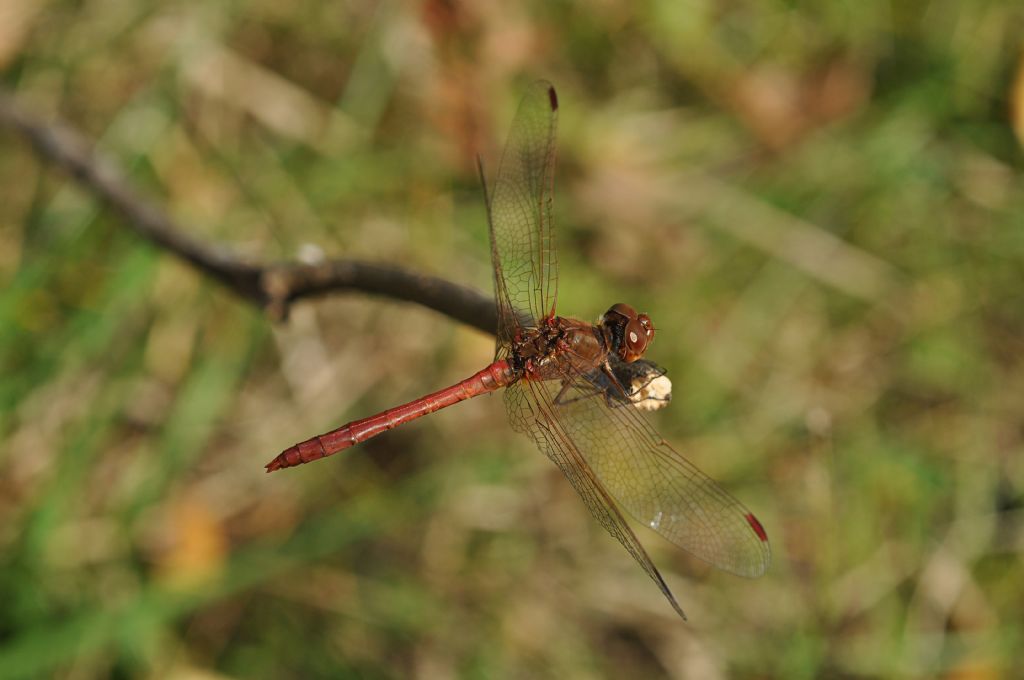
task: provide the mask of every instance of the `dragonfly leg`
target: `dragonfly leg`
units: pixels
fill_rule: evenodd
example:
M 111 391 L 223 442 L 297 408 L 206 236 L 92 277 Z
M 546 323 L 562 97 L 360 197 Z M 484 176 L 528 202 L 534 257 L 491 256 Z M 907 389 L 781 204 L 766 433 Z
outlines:
M 632 405 L 632 401 L 625 401 L 613 398 L 612 394 L 610 390 L 602 390 L 596 386 L 593 386 L 589 389 L 585 391 L 580 390 L 577 384 L 578 395 L 567 398 L 566 395 L 573 386 L 570 382 L 564 381 L 560 390 L 553 400 L 554 405 L 564 406 L 595 397 L 600 394 L 604 397 L 606 403 L 609 408 L 618 408 L 627 405 Z M 627 394 L 631 398 L 637 391 L 632 391 Z M 617 384 L 616 389 L 622 389 Z
M 632 398 L 635 392 L 631 390 L 627 390 L 621 383 L 611 369 L 610 364 L 606 361 L 601 364 L 601 370 L 609 380 L 612 386 L 618 390 L 622 396 L 622 400 L 626 403 L 632 403 Z M 606 399 L 610 406 L 612 399 L 611 389 L 605 391 Z
M 562 385 L 560 390 L 552 402 L 557 405 L 567 405 L 584 397 L 577 397 L 570 399 L 565 399 L 565 396 L 571 386 L 570 382 L 562 380 Z
M 576 387 L 579 395 L 566 399 L 566 395 L 573 386 L 571 382 L 567 381 L 563 381 L 562 386 L 560 390 L 553 400 L 554 405 L 563 406 L 594 397 L 603 391 L 595 386 L 586 391 L 580 390 L 577 384 Z

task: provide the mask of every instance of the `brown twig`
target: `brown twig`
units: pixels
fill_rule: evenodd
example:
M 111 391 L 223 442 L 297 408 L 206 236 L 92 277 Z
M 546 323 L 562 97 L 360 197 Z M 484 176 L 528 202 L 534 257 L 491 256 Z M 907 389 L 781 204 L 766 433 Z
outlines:
M 153 201 L 140 195 L 130 184 L 114 163 L 93 149 L 82 135 L 60 122 L 41 122 L 36 115 L 25 110 L 10 93 L 0 89 L 0 123 L 13 129 L 28 140 L 38 155 L 65 170 L 87 190 L 98 196 L 124 219 L 125 223 L 141 236 L 193 266 L 197 271 L 214 279 L 242 298 L 265 309 L 276 319 L 286 318 L 289 307 L 294 301 L 335 292 L 356 291 L 384 296 L 421 305 L 488 333 L 494 333 L 497 325 L 496 309 L 491 298 L 477 291 L 437 277 L 420 274 L 398 267 L 357 260 L 340 259 L 311 263 L 289 262 L 262 262 L 246 259 L 226 246 L 195 239 Z

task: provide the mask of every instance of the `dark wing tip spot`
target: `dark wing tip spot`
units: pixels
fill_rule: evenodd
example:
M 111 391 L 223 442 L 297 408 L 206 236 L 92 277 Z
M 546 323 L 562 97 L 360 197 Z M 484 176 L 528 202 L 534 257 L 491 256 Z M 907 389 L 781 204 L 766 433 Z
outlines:
M 558 111 L 558 101 L 556 92 L 553 86 L 549 86 L 548 89 L 549 100 L 552 111 Z
M 747 513 L 746 519 L 754 531 L 762 542 L 767 542 L 767 535 L 764 528 L 754 515 Z

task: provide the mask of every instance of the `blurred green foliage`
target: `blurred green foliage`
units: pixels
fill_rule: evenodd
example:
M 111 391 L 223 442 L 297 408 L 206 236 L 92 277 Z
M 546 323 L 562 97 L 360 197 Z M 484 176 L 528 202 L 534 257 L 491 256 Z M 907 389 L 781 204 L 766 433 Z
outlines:
M 490 283 L 484 214 L 473 154 L 493 171 L 521 87 L 537 76 L 556 83 L 562 106 L 556 201 L 561 313 L 592 318 L 620 299 L 650 312 L 659 329 L 650 357 L 671 370 L 676 399 L 656 420 L 663 435 L 762 517 L 776 560 L 766 578 L 748 582 L 712 570 L 638 528 L 692 621 L 683 625 L 627 554 L 594 523 L 557 470 L 508 427 L 499 397 L 467 402 L 317 465 L 266 477 L 261 465 L 295 441 L 461 379 L 490 359 L 493 341 L 427 311 L 380 299 L 343 295 L 299 305 L 280 326 L 144 242 L 7 130 L 0 142 L 0 677 L 669 677 L 1009 677 L 1019 675 L 1024 632 L 1024 456 L 1024 192 L 1020 138 L 1024 136 L 1023 7 L 1018 1 L 902 3 L 697 2 L 369 3 L 45 3 L 10 1 L 0 35 L 3 82 L 25 103 L 71 120 L 200 237 L 226 242 L 252 256 L 293 258 L 317 252 L 397 263 L 485 289 Z

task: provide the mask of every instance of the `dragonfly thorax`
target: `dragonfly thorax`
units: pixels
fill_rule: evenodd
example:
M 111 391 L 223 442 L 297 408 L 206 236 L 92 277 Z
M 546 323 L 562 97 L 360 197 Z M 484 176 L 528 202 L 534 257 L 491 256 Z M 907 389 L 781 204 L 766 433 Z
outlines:
M 603 330 L 598 326 L 579 320 L 562 317 L 553 317 L 542 322 L 538 327 L 529 329 L 512 341 L 509 359 L 515 371 L 524 373 L 528 379 L 543 380 L 560 378 L 567 374 L 588 373 L 604 363 L 609 352 L 609 347 Z

